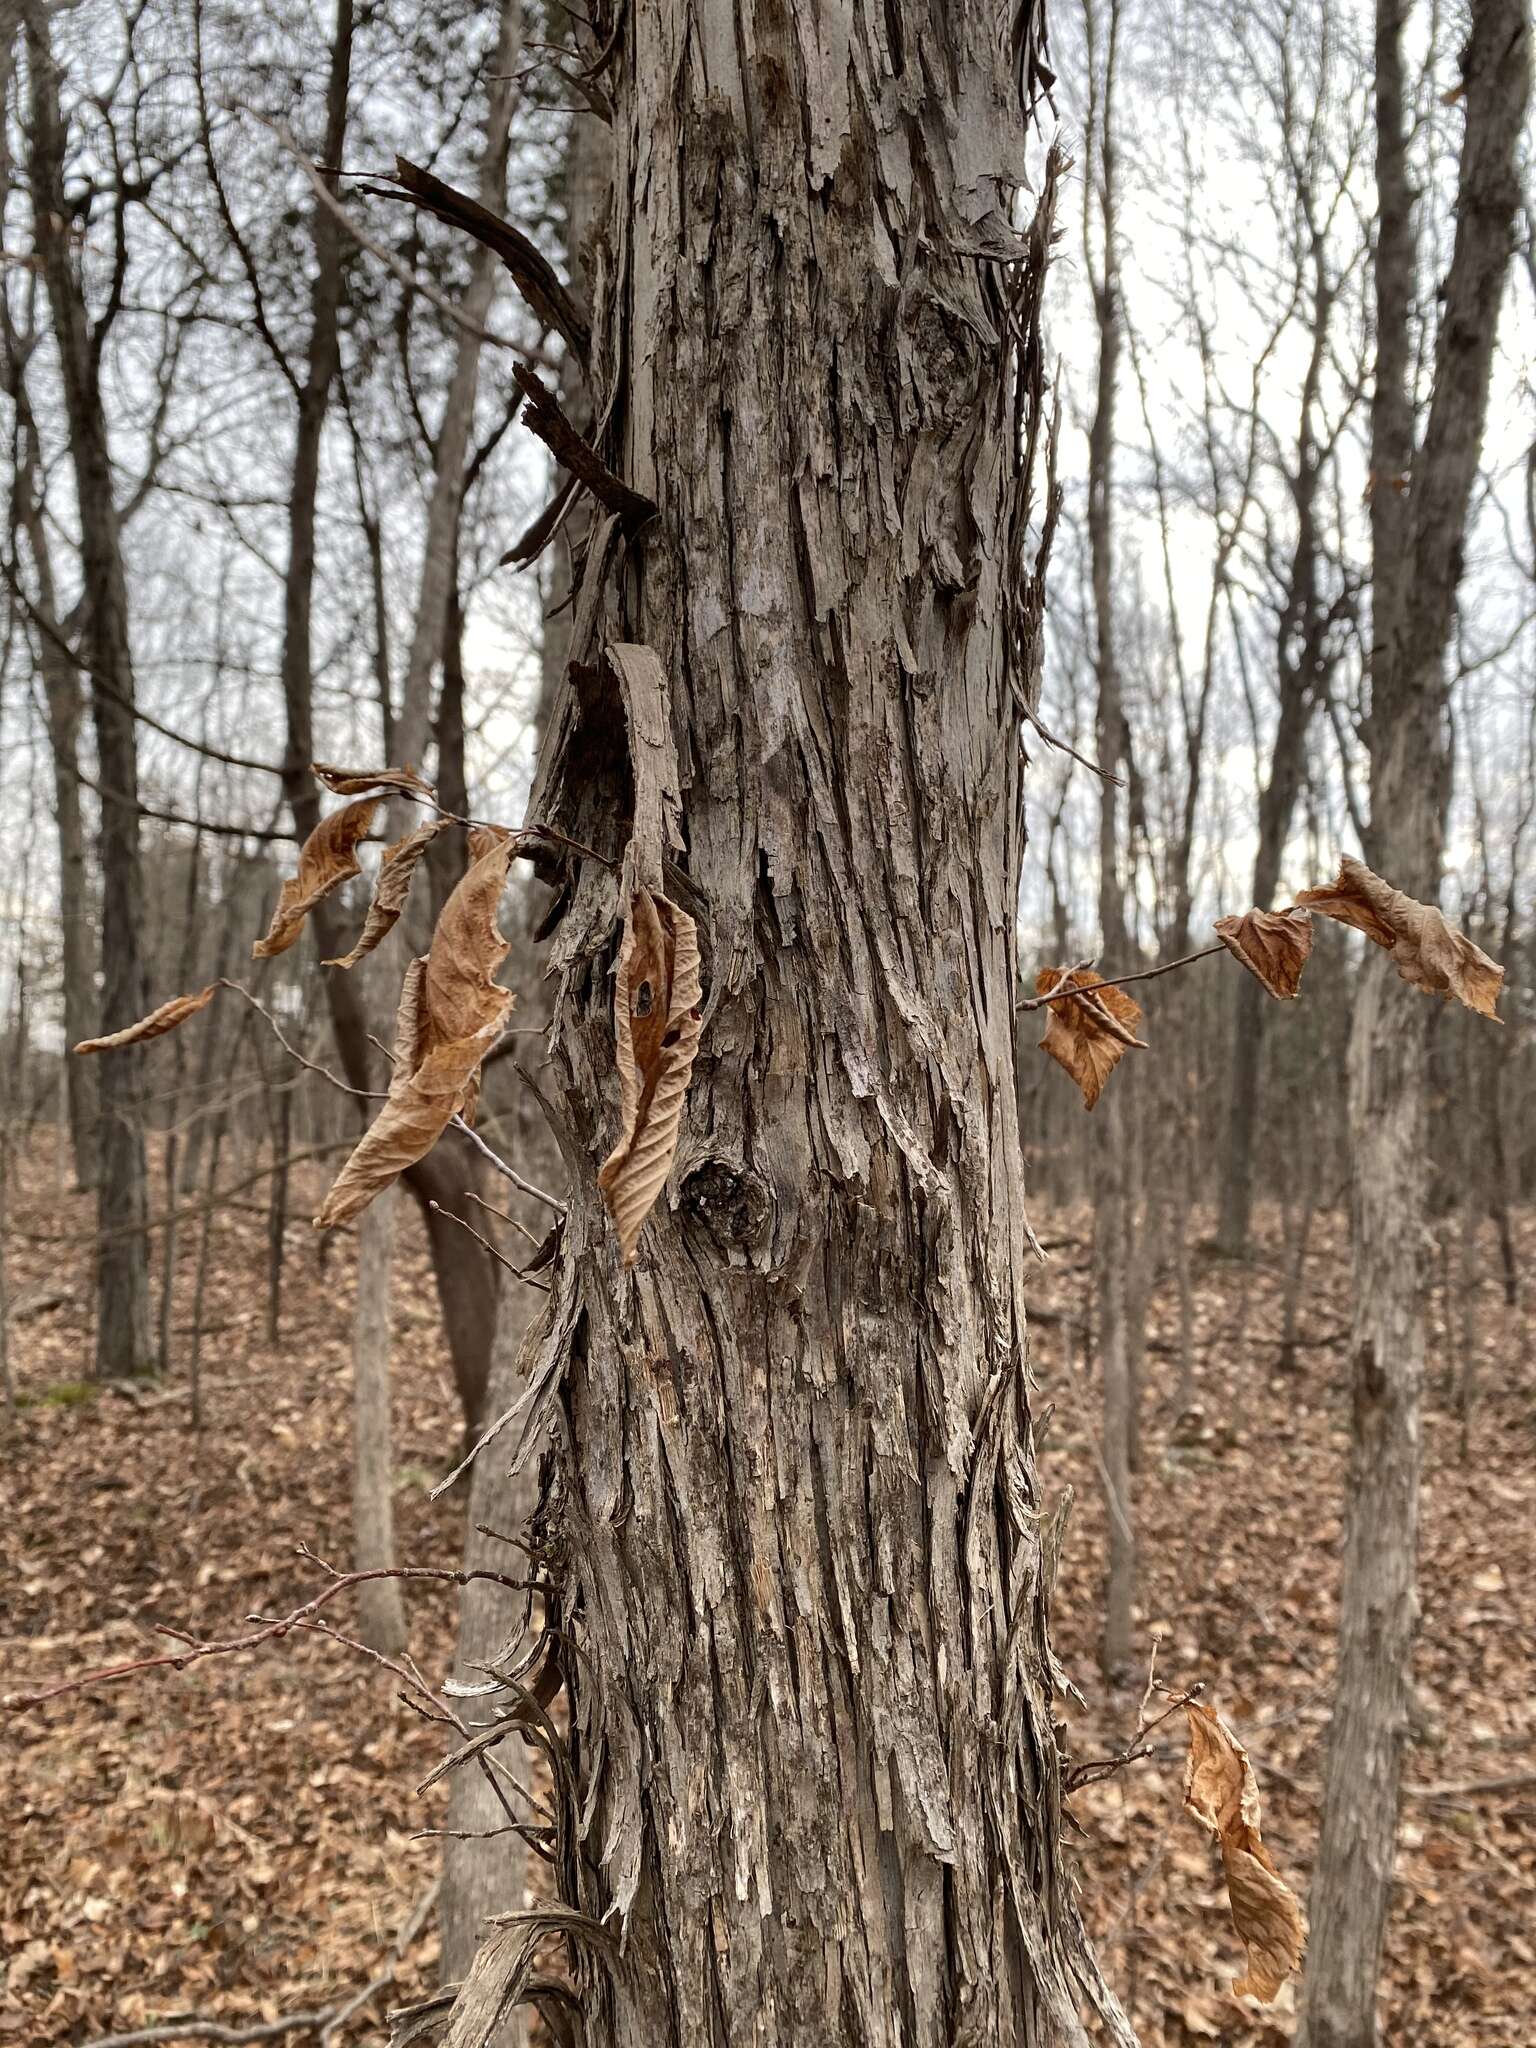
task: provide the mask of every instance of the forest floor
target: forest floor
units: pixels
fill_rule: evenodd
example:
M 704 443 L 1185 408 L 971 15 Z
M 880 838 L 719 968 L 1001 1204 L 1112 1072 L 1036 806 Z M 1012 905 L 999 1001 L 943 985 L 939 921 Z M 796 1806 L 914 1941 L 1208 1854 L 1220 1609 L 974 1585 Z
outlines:
M 296 1632 L 257 1650 L 150 1673 L 1 1716 L 0 2043 L 75 2044 L 192 2015 L 234 2028 L 337 2007 L 390 1970 L 399 1931 L 421 1924 L 389 1980 L 330 2036 L 333 2045 L 383 2042 L 383 2010 L 433 1986 L 438 1949 L 429 1896 L 446 1794 L 413 1790 L 444 1753 L 441 1733 L 401 1704 L 399 1679 L 323 1635 Z M 347 1553 L 350 1244 L 335 1240 L 324 1270 L 306 1223 L 292 1226 L 280 1343 L 266 1339 L 265 1224 L 255 1207 L 220 1214 L 204 1312 L 200 1432 L 190 1432 L 184 1326 L 169 1382 L 129 1394 L 88 1387 L 87 1203 L 57 1196 L 51 1159 L 24 1160 L 11 1218 L 71 1243 L 13 1235 L 6 1249 L 18 1417 L 0 1443 L 0 1693 L 43 1688 L 89 1668 L 163 1652 L 155 1623 L 222 1638 L 310 1598 L 322 1576 L 296 1547 L 341 1560 Z M 1169 1684 L 1202 1683 L 1252 1752 L 1264 1800 L 1264 1835 L 1281 1870 L 1303 1894 L 1315 1846 L 1332 1666 L 1346 1419 L 1347 1276 L 1341 1219 L 1322 1218 L 1306 1268 L 1297 1370 L 1276 1371 L 1282 1262 L 1272 1241 L 1243 1267 L 1197 1258 L 1192 1378 L 1179 1416 L 1176 1306 L 1168 1287 L 1153 1299 L 1138 1507 L 1142 1571 L 1139 1634 Z M 1384 2041 L 1425 2048 L 1527 2048 L 1536 2035 L 1536 1662 L 1529 1589 L 1536 1580 L 1536 1414 L 1529 1321 L 1504 1309 L 1490 1241 L 1474 1305 L 1479 1391 L 1465 1455 L 1435 1352 L 1427 1409 L 1418 1712 L 1383 1990 Z M 1211 1843 L 1181 1811 L 1177 1716 L 1153 1734 L 1155 1755 L 1073 1795 L 1078 1886 L 1105 1963 L 1148 2048 L 1272 2048 L 1295 2031 L 1289 1987 L 1271 2013 L 1228 1995 L 1242 1964 Z M 1118 1753 L 1133 1739 L 1141 1688 L 1107 1689 L 1095 1665 L 1105 1519 L 1096 1457 L 1097 1387 L 1080 1326 L 1089 1302 L 1085 1216 L 1034 1215 L 1054 1255 L 1032 1284 L 1039 1404 L 1054 1402 L 1042 1463 L 1047 1499 L 1077 1489 L 1056 1601 L 1057 1649 L 1089 1704 L 1066 1709 L 1072 1760 Z M 458 1423 L 417 1232 L 401 1210 L 396 1428 L 399 1552 L 409 1564 L 456 1564 L 462 1505 L 426 1496 L 454 1456 Z M 450 1664 L 454 1588 L 410 1587 L 411 1654 L 434 1681 Z M 190 1303 L 195 1245 L 187 1244 L 178 1296 Z M 1522 1267 L 1536 1248 L 1536 1219 L 1521 1220 Z

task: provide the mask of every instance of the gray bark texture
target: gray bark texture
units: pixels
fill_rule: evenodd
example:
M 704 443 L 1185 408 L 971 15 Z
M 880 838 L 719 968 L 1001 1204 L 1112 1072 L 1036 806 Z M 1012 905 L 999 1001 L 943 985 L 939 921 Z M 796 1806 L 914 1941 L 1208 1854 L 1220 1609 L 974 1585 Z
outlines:
M 1395 1861 L 1401 1758 L 1410 1705 L 1420 1467 L 1420 1399 L 1425 1353 L 1424 1295 L 1429 1272 L 1427 1087 L 1430 1004 L 1397 975 L 1386 952 L 1368 947 L 1353 1020 L 1349 1064 L 1355 1270 L 1352 1449 L 1343 1567 L 1338 1688 L 1328 1744 L 1321 1841 L 1310 1906 L 1312 1933 L 1300 2041 L 1304 2048 L 1375 2048 L 1376 1984 Z M 1379 487 L 1373 495 L 1373 645 L 1370 719 L 1371 865 L 1413 896 L 1434 902 L 1439 891 L 1448 764 L 1446 660 L 1470 497 L 1481 446 L 1495 336 L 1519 195 L 1516 154 L 1529 93 L 1529 24 L 1524 0 L 1474 0 L 1464 65 L 1465 117 L 1454 250 L 1444 290 L 1432 395 L 1422 443 L 1416 448 L 1408 370 L 1415 267 L 1402 48 L 1405 0 L 1378 0 L 1376 57 L 1380 217 L 1375 265 L 1378 347 L 1372 454 L 1378 483 L 1407 476 L 1407 490 Z
M 1020 701 L 1035 688 L 1043 603 L 1037 533 L 1053 501 L 1035 465 L 1047 404 L 1038 321 L 1058 167 L 1037 178 L 1034 225 L 1016 230 L 1039 21 L 969 1 L 865 10 L 798 0 L 635 0 L 615 29 L 603 80 L 614 109 L 613 203 L 597 255 L 591 415 L 604 462 L 659 509 L 645 528 L 594 521 L 530 813 L 618 860 L 650 819 L 660 882 L 699 926 L 706 982 L 703 1037 L 672 1177 L 625 1273 L 597 1195 L 596 1169 L 617 1130 L 612 972 L 625 902 L 613 870 L 573 859 L 551 959 L 557 982 L 551 1073 L 575 1181 L 549 1300 L 526 1345 L 528 1442 L 552 1432 L 537 1532 L 557 1571 L 550 1630 L 570 1715 L 557 1879 L 569 1912 L 537 1922 L 569 1937 L 591 2040 L 621 2048 L 706 2044 L 1080 2044 L 1093 2007 L 1107 2039 L 1132 2039 L 1087 1950 L 1064 1865 L 1022 1287 L 1030 1249 L 1013 1070 L 1016 900 L 1023 839 Z M 462 2023 L 517 1974 L 515 1929 L 483 1951 Z M 650 701 L 606 649 L 637 640 L 657 651 L 666 682 Z

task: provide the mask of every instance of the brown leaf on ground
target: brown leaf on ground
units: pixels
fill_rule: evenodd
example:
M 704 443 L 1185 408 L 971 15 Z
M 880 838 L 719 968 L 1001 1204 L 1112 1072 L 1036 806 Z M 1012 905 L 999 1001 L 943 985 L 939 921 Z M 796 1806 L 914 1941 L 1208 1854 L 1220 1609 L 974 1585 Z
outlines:
M 73 1049 L 77 1055 L 91 1054 L 157 1038 L 175 1029 L 188 1018 L 206 1009 L 221 985 L 214 982 L 196 993 L 172 998 L 140 1020 L 112 1034 L 80 1042 Z
M 328 764 L 313 763 L 310 771 L 321 784 L 336 795 L 357 796 L 373 792 L 391 791 L 433 797 L 433 789 L 412 769 L 353 770 Z
M 1257 1786 L 1247 1752 L 1215 1710 L 1193 1701 L 1184 1703 L 1191 1737 L 1183 1791 L 1185 1809 L 1220 1842 L 1234 1925 L 1248 1952 L 1248 1972 L 1231 1986 L 1234 1994 L 1272 2003 L 1287 1977 L 1300 1966 L 1305 1943 L 1305 1926 L 1297 1898 L 1280 1877 L 1260 1835 L 1260 1808 Z
M 1359 860 L 1344 855 L 1336 881 L 1328 887 L 1300 892 L 1296 903 L 1366 933 L 1375 943 L 1391 950 L 1398 973 L 1412 987 L 1458 1000 L 1482 1016 L 1498 1021 L 1496 1008 L 1505 970 L 1447 921 L 1437 907 L 1418 902 L 1382 879 Z
M 1312 950 L 1313 935 L 1310 911 L 1294 908 L 1276 913 L 1254 909 L 1240 916 L 1223 917 L 1215 921 L 1214 929 L 1232 954 L 1253 973 L 1267 991 L 1278 999 L 1293 999 L 1298 995 L 1300 976 Z
M 1046 968 L 1037 975 L 1036 993 L 1046 996 L 1061 986 L 1080 992 L 1048 1006 L 1048 1027 L 1038 1046 L 1061 1065 L 1080 1088 L 1086 1109 L 1092 1111 L 1111 1072 L 1128 1047 L 1146 1049 L 1145 1042 L 1135 1035 L 1143 1014 L 1139 1004 L 1119 988 L 1107 986 L 1093 969 L 1079 968 L 1066 975 L 1062 969 Z
M 345 1164 L 313 1221 L 324 1230 L 348 1221 L 429 1150 L 456 1113 L 472 1121 L 482 1060 L 499 1038 L 515 998 L 492 978 L 509 949 L 495 917 L 512 855 L 511 841 L 493 846 L 463 877 L 444 907 L 428 955 L 413 961 L 405 976 L 396 1020 L 395 1063 L 388 1097 L 380 1113 Z
M 633 1264 L 640 1231 L 665 1183 L 675 1154 L 686 1092 L 702 1029 L 700 959 L 695 922 L 666 898 L 641 887 L 632 896 L 618 962 L 615 998 L 616 1062 L 620 1078 L 622 1127 L 620 1141 L 599 1171 L 599 1185 L 612 1218 L 626 1265 Z
M 427 846 L 442 832 L 450 828 L 449 820 L 431 820 L 386 848 L 363 930 L 348 954 L 326 961 L 322 964 L 349 969 L 378 946 L 397 922 L 404 908 L 414 873 Z
M 344 882 L 361 872 L 355 849 L 368 832 L 380 800 L 371 797 L 348 805 L 324 818 L 300 848 L 297 874 L 283 883 L 266 937 L 252 944 L 253 958 L 271 958 L 288 950 L 300 935 L 310 910 Z

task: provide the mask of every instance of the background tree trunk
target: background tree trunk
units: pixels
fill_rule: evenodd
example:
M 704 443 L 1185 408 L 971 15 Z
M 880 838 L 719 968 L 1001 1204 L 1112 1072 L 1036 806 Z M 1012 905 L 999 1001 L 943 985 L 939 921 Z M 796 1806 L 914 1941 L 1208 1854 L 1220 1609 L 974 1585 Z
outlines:
M 30 172 L 37 246 L 59 353 L 80 529 L 87 663 L 100 783 L 99 863 L 102 877 L 100 1023 L 108 1034 L 133 1022 L 149 1007 L 141 954 L 143 914 L 133 670 L 121 535 L 100 386 L 100 351 L 105 328 L 92 329 L 70 256 L 69 215 L 64 186 L 66 139 L 45 10 L 31 3 L 26 18 L 32 128 Z M 145 1144 L 139 1118 L 141 1054 L 136 1047 L 100 1063 L 97 1083 L 99 1117 L 96 1375 L 130 1375 L 153 1369 L 154 1354 L 150 1335 Z
M 394 1470 L 390 1391 L 391 1313 L 395 1196 L 389 1188 L 364 1211 L 357 1229 L 357 1288 L 353 1322 L 353 1427 L 352 1506 L 354 1569 L 367 1570 L 396 1565 L 393 1507 Z M 359 1588 L 359 1634 L 370 1647 L 393 1655 L 405 1646 L 406 1630 L 401 1584 L 396 1579 L 372 1580 Z
M 1377 1975 L 1395 1862 L 1401 1757 L 1410 1708 L 1427 1272 L 1428 1036 L 1432 1007 L 1396 973 L 1388 952 L 1368 946 L 1355 1003 L 1349 1058 L 1355 1272 L 1351 1470 L 1347 1503 L 1337 1692 L 1329 1744 L 1301 2040 L 1306 2048 L 1375 2048 Z M 1372 864 L 1417 899 L 1438 899 L 1448 777 L 1446 661 L 1469 502 L 1483 433 L 1495 334 L 1519 197 L 1515 155 L 1529 92 L 1529 27 L 1523 0 L 1475 0 L 1464 66 L 1465 117 L 1455 249 L 1445 282 L 1431 402 L 1422 444 L 1416 447 L 1409 369 L 1416 268 L 1402 47 L 1404 0 L 1378 0 L 1376 45 L 1378 228 L 1376 257 L 1377 379 L 1372 422 L 1373 657 L 1369 724 Z

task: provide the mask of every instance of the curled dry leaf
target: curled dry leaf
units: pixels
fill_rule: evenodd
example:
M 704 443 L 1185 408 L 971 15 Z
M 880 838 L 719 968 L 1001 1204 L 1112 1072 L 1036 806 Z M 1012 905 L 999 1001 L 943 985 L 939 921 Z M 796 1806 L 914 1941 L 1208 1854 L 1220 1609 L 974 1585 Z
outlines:
M 336 795 L 357 796 L 372 792 L 395 791 L 432 798 L 434 791 L 413 769 L 354 770 L 327 764 L 313 763 L 310 771 L 321 784 Z
M 1336 881 L 1327 887 L 1301 892 L 1296 903 L 1363 932 L 1377 944 L 1390 950 L 1399 975 L 1414 988 L 1456 999 L 1479 1014 L 1498 1022 L 1496 1008 L 1505 970 L 1447 921 L 1437 907 L 1418 902 L 1382 879 L 1359 860 L 1344 855 Z
M 1300 978 L 1313 946 L 1312 916 L 1306 909 L 1294 908 L 1274 913 L 1254 909 L 1241 916 L 1226 916 L 1215 921 L 1214 928 L 1230 952 L 1248 968 L 1274 998 L 1293 999 L 1298 995 Z
M 355 849 L 368 832 L 380 800 L 371 797 L 348 805 L 324 818 L 300 848 L 297 876 L 284 881 L 267 935 L 252 945 L 253 958 L 269 958 L 287 951 L 300 935 L 310 910 L 344 882 L 361 872 Z
M 1036 992 L 1044 996 L 1063 986 L 1079 992 L 1048 1006 L 1048 1025 L 1039 1046 L 1063 1067 L 1083 1093 L 1085 1108 L 1092 1111 L 1111 1072 L 1128 1047 L 1146 1049 L 1145 1042 L 1134 1034 L 1142 1018 L 1141 1006 L 1121 989 L 1105 985 L 1093 969 L 1079 967 L 1068 974 L 1057 968 L 1046 968 L 1037 975 Z
M 626 1266 L 633 1263 L 640 1231 L 664 1185 L 675 1154 L 687 1088 L 702 1031 L 700 959 L 695 922 L 665 897 L 641 886 L 632 896 L 618 962 L 615 996 L 616 1062 L 620 1078 L 622 1128 L 619 1142 L 600 1170 L 599 1185 L 611 1215 Z
M 430 842 L 450 826 L 450 820 L 431 820 L 386 848 L 362 933 L 347 955 L 325 961 L 325 965 L 350 969 L 382 942 L 402 914 L 415 869 Z
M 138 1021 L 112 1034 L 78 1043 L 73 1050 L 78 1055 L 91 1054 L 153 1039 L 172 1031 L 188 1018 L 200 1012 L 208 1006 L 221 984 L 216 982 L 195 993 L 172 998 Z
M 1191 1743 L 1183 1787 L 1185 1809 L 1220 1842 L 1234 1925 L 1248 1952 L 1248 1972 L 1231 1986 L 1234 1994 L 1272 2003 L 1287 1977 L 1299 1967 L 1305 1944 L 1305 1925 L 1296 1896 L 1280 1877 L 1260 1834 L 1260 1809 L 1256 1780 L 1246 1751 L 1217 1712 L 1195 1701 L 1185 1702 Z
M 395 1030 L 395 1064 L 385 1105 L 343 1167 L 314 1220 L 322 1230 L 352 1219 L 405 1170 L 428 1153 L 455 1114 L 471 1119 L 478 1092 L 480 1064 L 500 1036 L 515 998 L 492 978 L 509 950 L 495 917 L 512 856 L 511 841 L 492 846 L 467 872 L 446 903 L 427 955 L 412 962 L 403 983 Z
M 478 861 L 495 848 L 512 840 L 516 835 L 508 828 L 493 824 L 478 824 L 470 828 L 467 837 L 468 850 L 471 862 Z

